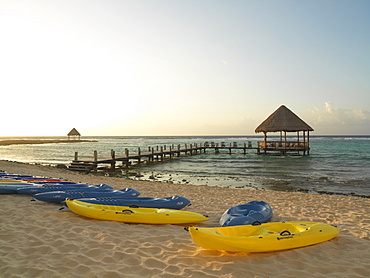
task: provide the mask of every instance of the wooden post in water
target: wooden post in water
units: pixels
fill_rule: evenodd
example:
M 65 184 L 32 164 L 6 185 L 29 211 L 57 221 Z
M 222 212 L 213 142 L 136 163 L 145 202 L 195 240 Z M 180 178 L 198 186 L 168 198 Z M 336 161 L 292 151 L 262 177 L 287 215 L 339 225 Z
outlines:
M 128 168 L 130 163 L 128 158 L 129 156 L 129 152 L 128 148 L 125 148 L 125 154 L 127 159 L 126 162 L 126 167 Z
M 97 163 L 98 157 L 97 152 L 98 151 L 94 150 L 94 161 L 93 172 L 95 172 L 96 174 L 97 170 Z
M 138 164 L 141 164 L 141 149 L 142 148 L 138 147 Z
M 74 159 L 76 161 L 78 161 L 78 152 L 75 152 Z
M 116 162 L 115 157 L 115 152 L 112 148 L 111 153 L 112 160 L 111 163 L 111 169 L 109 170 L 114 171 L 115 171 L 115 166 Z
M 151 161 L 152 159 L 152 157 L 150 156 L 148 156 L 148 161 Z M 151 152 L 151 148 L 149 145 L 148 150 L 149 154 Z

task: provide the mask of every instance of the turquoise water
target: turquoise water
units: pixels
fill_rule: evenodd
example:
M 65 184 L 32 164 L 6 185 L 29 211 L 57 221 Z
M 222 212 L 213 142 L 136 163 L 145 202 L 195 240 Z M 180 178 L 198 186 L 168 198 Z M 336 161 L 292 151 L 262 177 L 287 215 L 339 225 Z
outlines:
M 202 184 L 212 186 L 217 186 L 292 191 L 313 192 L 370 197 L 370 136 L 310 136 L 310 143 L 311 150 L 309 156 L 271 156 L 257 155 L 254 150 L 248 150 L 246 154 L 234 151 L 231 155 L 226 149 L 217 154 L 209 149 L 206 154 L 201 154 L 172 159 L 163 163 L 152 163 L 148 165 L 134 167 L 128 170 L 130 179 L 153 180 L 182 184 Z M 0 146 L 0 159 L 32 163 L 51 164 L 68 164 L 73 160 L 75 151 L 79 152 L 79 158 L 91 158 L 95 149 L 99 156 L 109 156 L 112 148 L 119 155 L 123 155 L 126 147 L 134 154 L 139 146 L 144 152 L 149 147 L 191 144 L 202 144 L 206 141 L 229 145 L 235 142 L 240 145 L 249 141 L 255 146 L 263 138 L 255 136 L 248 136 L 196 137 L 86 137 L 82 139 L 93 139 L 99 142 L 92 142 L 69 144 L 23 145 Z M 123 169 L 117 173 L 127 178 L 127 170 Z M 45 136 L 40 139 L 49 139 Z M 138 175 L 133 175 L 134 171 Z

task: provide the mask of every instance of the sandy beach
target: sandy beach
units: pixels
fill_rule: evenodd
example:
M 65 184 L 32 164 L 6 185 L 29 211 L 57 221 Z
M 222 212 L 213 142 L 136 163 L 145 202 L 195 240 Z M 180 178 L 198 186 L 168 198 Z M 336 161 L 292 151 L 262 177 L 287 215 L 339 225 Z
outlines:
M 129 187 L 139 190 L 142 196 L 168 197 L 174 195 L 180 195 L 192 200 L 192 205 L 187 210 L 209 215 L 209 221 L 196 225 L 203 226 L 216 226 L 223 212 L 231 206 L 255 200 L 261 200 L 269 203 L 274 212 L 272 221 L 293 220 L 315 221 L 336 225 L 342 232 L 335 238 L 327 242 L 307 247 L 271 253 L 234 253 L 206 250 L 196 245 L 184 228 L 188 225 L 155 225 L 133 224 L 94 220 L 78 216 L 67 209 L 59 210 L 61 205 L 32 201 L 32 197 L 17 195 L 1 195 L 0 232 L 0 277 L 153 277 L 370 277 L 370 200 L 365 198 L 344 197 L 313 194 L 240 189 L 127 180 L 116 178 L 81 174 L 49 166 L 34 165 L 5 161 L 0 161 L 0 169 L 12 173 L 65 179 L 76 182 L 95 184 L 107 183 L 118 189 Z

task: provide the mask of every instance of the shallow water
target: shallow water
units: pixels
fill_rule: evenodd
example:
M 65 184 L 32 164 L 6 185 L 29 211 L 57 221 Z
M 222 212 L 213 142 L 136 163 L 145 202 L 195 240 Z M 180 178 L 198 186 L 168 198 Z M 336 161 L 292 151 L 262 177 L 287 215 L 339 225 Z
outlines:
M 370 197 L 370 136 L 310 136 L 310 156 L 271 156 L 257 155 L 254 150 L 248 150 L 246 154 L 234 150 L 230 155 L 227 149 L 216 153 L 209 149 L 207 153 L 177 158 L 161 163 L 153 163 L 143 166 L 138 166 L 117 172 L 122 176 L 142 180 L 154 180 L 182 184 L 201 184 L 213 186 L 252 188 L 271 190 L 314 192 Z M 79 158 L 91 158 L 95 149 L 99 156 L 109 156 L 112 149 L 116 151 L 116 155 L 123 155 L 126 147 L 135 154 L 139 146 L 144 152 L 150 147 L 163 146 L 193 144 L 202 144 L 206 141 L 229 145 L 235 142 L 240 145 L 251 141 L 254 146 L 263 138 L 253 136 L 191 137 L 86 137 L 82 139 L 93 139 L 99 141 L 71 144 L 20 145 L 0 146 L 0 159 L 32 163 L 51 164 L 68 164 L 73 160 L 75 151 L 79 152 Z

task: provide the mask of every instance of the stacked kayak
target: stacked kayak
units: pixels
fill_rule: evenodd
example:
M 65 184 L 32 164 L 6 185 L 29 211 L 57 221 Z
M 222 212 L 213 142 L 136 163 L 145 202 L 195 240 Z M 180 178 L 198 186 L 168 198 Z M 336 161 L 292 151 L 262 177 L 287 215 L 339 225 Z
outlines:
M 64 180 L 51 178 L 41 177 L 37 177 L 29 175 L 7 174 L 9 173 L 4 172 L 0 172 L 0 182 L 15 182 L 19 181 L 30 182 L 67 182 Z M 68 182 L 71 183 L 73 182 Z
M 55 183 L 62 182 L 61 180 L 57 179 L 39 178 L 7 178 L 5 177 L 0 179 L 0 183 L 4 183 L 17 182 L 21 181 L 26 182 L 31 182 L 48 183 Z
M 87 203 L 104 205 L 115 206 L 126 206 L 132 208 L 144 207 L 149 208 L 159 208 L 176 209 L 178 210 L 184 208 L 190 204 L 190 200 L 184 197 L 178 196 L 173 196 L 171 197 L 160 198 L 152 197 L 143 197 L 131 198 L 111 197 L 107 197 L 85 198 L 77 199 L 78 201 Z M 42 195 L 40 194 L 33 196 L 38 199 L 38 195 Z
M 66 203 L 69 209 L 76 214 L 90 218 L 102 220 L 116 221 L 130 223 L 157 224 L 182 224 L 206 221 L 208 217 L 198 213 L 186 211 L 167 209 L 145 208 L 136 208 L 121 206 L 113 206 L 96 204 L 84 202 L 67 198 Z
M 20 188 L 31 187 L 36 186 L 32 183 L 28 183 L 24 182 L 19 181 L 21 182 L 16 182 L 6 183 L 4 182 L 0 183 L 0 194 L 16 194 L 18 189 Z
M 51 191 L 37 194 L 33 195 L 34 198 L 41 201 L 53 203 L 60 203 L 64 202 L 68 198 L 73 199 L 88 198 L 99 197 L 124 198 L 131 199 L 140 195 L 140 192 L 134 189 L 130 188 L 119 190 L 115 190 L 110 186 L 105 184 L 98 186 L 92 186 L 81 188 L 74 188 L 65 190 L 57 191 Z M 25 188 L 19 191 L 25 191 Z
M 246 225 L 226 227 L 202 228 L 204 227 L 186 227 L 195 243 L 206 249 L 221 250 L 233 252 L 268 252 L 296 248 L 320 243 L 331 239 L 338 235 L 340 231 L 334 226 L 327 224 L 314 222 L 294 221 L 289 221 L 285 222 L 278 222 L 266 223 L 258 225 Z
M 0 179 L 21 179 L 25 178 L 24 179 L 28 178 L 29 179 L 34 177 L 29 175 L 24 175 L 10 174 L 6 174 L 2 173 L 4 174 L 0 174 Z
M 17 190 L 23 188 L 29 188 L 37 186 L 41 187 L 48 184 L 74 184 L 73 182 L 69 182 L 64 180 L 35 177 L 24 175 L 12 175 L 2 172 L 0 175 L 0 194 L 13 194 L 18 193 Z
M 110 191 L 115 189 L 111 186 L 106 184 L 94 185 L 79 183 L 77 184 L 50 184 L 42 186 L 36 186 L 24 188 L 17 190 L 17 193 L 24 195 L 30 195 L 32 196 L 39 193 L 57 191 L 63 191 L 68 190 L 79 189 L 85 191 L 90 190 L 99 191 L 104 191 L 102 190 Z
M 266 202 L 262 201 L 252 201 L 245 204 L 235 206 L 225 211 L 220 220 L 220 226 L 234 226 L 239 225 L 258 224 L 267 222 L 271 220 L 273 213 L 271 208 Z

